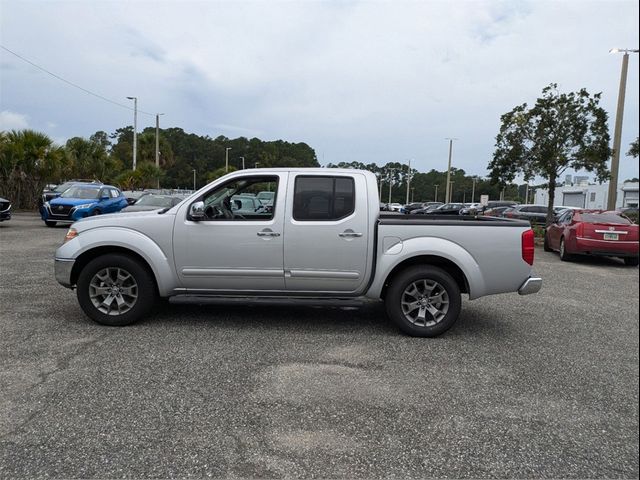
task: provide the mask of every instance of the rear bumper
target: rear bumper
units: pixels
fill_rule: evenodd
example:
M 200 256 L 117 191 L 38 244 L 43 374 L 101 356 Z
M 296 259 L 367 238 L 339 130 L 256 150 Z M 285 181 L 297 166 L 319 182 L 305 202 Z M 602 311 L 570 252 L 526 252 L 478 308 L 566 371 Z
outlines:
M 529 277 L 518 290 L 518 294 L 523 295 L 527 295 L 537 293 L 541 289 L 542 283 L 542 279 L 538 277 Z
M 72 288 L 71 277 L 72 270 L 74 265 L 75 261 L 74 259 L 67 259 L 55 258 L 54 263 L 54 267 L 55 277 L 58 282 L 65 287 Z
M 626 256 L 633 257 L 638 256 L 639 250 L 639 241 L 611 240 L 602 240 L 590 239 L 582 237 L 576 237 L 575 250 L 570 253 L 577 253 L 607 256 Z

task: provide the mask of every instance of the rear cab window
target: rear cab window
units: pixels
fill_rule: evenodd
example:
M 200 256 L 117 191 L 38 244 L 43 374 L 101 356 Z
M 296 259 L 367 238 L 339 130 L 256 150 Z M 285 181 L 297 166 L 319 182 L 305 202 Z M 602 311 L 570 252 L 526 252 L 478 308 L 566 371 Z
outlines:
M 601 213 L 580 213 L 581 220 L 587 223 L 606 223 L 615 224 L 630 225 L 632 222 L 628 219 L 622 216 L 615 213 L 609 212 L 605 212 Z

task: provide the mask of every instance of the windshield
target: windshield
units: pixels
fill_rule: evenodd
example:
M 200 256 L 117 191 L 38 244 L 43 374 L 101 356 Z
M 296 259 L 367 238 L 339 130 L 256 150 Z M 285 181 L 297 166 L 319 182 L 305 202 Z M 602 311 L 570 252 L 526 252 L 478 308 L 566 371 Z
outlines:
M 169 207 L 173 205 L 173 198 L 169 196 L 149 195 L 145 195 L 138 199 L 135 203 L 135 205 L 150 206 L 156 206 L 160 208 L 165 207 Z
M 61 197 L 64 198 L 93 199 L 97 199 L 100 189 L 99 187 L 77 186 L 68 189 L 62 193 Z

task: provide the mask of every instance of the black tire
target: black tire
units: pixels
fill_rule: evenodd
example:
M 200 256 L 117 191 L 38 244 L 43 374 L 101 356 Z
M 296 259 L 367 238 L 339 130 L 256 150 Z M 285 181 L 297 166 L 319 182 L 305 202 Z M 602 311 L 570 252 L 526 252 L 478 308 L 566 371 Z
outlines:
M 57 224 L 57 222 L 53 221 L 49 221 L 45 220 L 45 225 L 48 227 L 55 227 Z
M 146 315 L 152 308 L 157 297 L 157 290 L 154 277 L 139 261 L 125 254 L 107 254 L 98 257 L 89 262 L 81 271 L 77 283 L 77 297 L 80 305 L 86 315 L 93 320 L 103 325 L 114 326 L 124 326 L 133 323 Z M 90 294 L 90 290 L 97 292 L 96 288 L 103 289 L 109 287 L 108 282 L 100 282 L 99 274 L 110 273 L 109 280 L 113 283 L 113 277 L 122 271 L 132 278 L 134 283 L 128 282 L 121 286 L 125 290 L 133 289 L 134 284 L 136 297 L 134 302 L 124 293 L 120 295 L 120 300 L 124 299 L 127 303 L 127 310 L 121 313 L 114 312 L 110 314 L 101 310 L 94 304 Z M 119 300 L 113 296 L 108 308 L 112 309 L 116 300 L 116 308 Z M 106 308 L 107 303 L 102 303 L 99 307 Z M 104 302 L 108 300 L 112 293 L 109 293 Z M 99 303 L 99 295 L 95 300 Z M 100 283 L 96 287 L 96 281 Z
M 639 264 L 639 258 L 637 257 L 625 257 L 624 260 L 625 265 L 630 266 L 638 266 Z
M 451 328 L 458 318 L 461 308 L 461 296 L 459 287 L 453 278 L 444 270 L 434 266 L 420 265 L 407 268 L 396 275 L 392 280 L 385 299 L 387 313 L 391 320 L 405 333 L 411 336 L 422 337 L 436 337 Z M 415 317 L 415 323 L 410 320 L 411 315 L 416 312 L 415 309 L 405 313 L 403 309 L 403 299 L 418 298 L 406 293 L 415 283 L 424 280 L 438 285 L 430 292 L 444 290 L 448 299 L 448 304 L 443 318 L 437 319 L 427 312 L 423 312 L 425 319 L 423 324 L 417 324 L 421 321 Z M 444 307 L 444 303 L 433 303 L 427 306 L 433 306 L 437 310 Z
M 566 249 L 566 245 L 564 240 L 564 236 L 560 239 L 560 243 L 559 252 L 561 261 L 571 261 L 572 259 L 572 255 L 568 253 Z
M 547 231 L 546 233 L 545 231 L 544 238 L 544 243 L 543 247 L 545 252 L 552 252 L 553 250 L 550 246 L 548 239 Z

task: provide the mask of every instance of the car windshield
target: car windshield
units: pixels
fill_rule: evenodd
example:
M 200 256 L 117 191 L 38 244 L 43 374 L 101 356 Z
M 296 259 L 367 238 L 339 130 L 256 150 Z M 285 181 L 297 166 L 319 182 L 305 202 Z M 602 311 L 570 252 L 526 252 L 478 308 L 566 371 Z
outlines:
M 97 199 L 100 191 L 100 187 L 77 186 L 73 186 L 62 193 L 61 197 L 64 198 L 92 199 Z
M 156 206 L 160 208 L 173 206 L 173 198 L 169 196 L 149 195 L 145 195 L 140 198 L 136 201 L 134 205 L 143 206 Z
M 72 182 L 66 182 L 64 183 L 59 185 L 55 187 L 53 191 L 57 193 L 61 193 L 68 189 L 69 188 L 75 183 Z
M 612 212 L 604 212 L 602 213 L 582 213 L 581 217 L 584 222 L 591 223 L 604 223 L 619 224 L 628 225 L 632 223 L 629 219 Z

